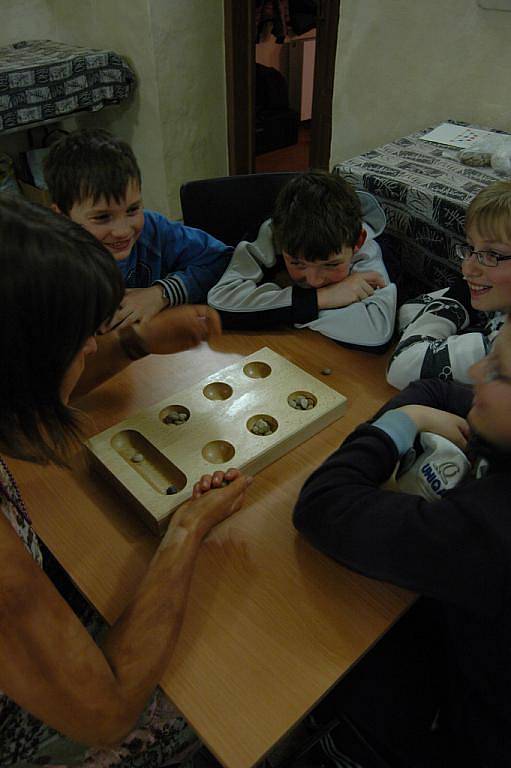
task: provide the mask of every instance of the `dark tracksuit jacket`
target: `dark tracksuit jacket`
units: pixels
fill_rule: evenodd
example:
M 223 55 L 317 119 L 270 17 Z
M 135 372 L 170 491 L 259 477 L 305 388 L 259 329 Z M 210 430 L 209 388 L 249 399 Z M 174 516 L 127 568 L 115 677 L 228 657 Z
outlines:
M 445 622 L 449 659 L 442 721 L 462 755 L 468 754 L 473 762 L 462 763 L 493 768 L 511 765 L 511 484 L 510 455 L 499 454 L 475 439 L 473 448 L 478 455 L 485 454 L 487 461 L 478 462 L 486 471 L 485 476 L 469 477 L 438 501 L 430 502 L 418 496 L 381 489 L 391 475 L 399 458 L 395 443 L 384 430 L 367 423 L 360 425 L 305 483 L 294 511 L 294 525 L 320 550 L 354 570 L 434 598 L 441 606 Z M 411 385 L 387 404 L 383 411 L 408 403 L 427 405 L 466 416 L 471 406 L 471 388 L 437 380 L 422 380 Z

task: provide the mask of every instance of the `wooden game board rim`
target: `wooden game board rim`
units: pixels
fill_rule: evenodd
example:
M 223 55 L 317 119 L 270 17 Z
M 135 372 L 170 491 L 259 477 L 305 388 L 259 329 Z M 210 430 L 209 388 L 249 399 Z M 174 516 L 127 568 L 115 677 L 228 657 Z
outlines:
M 164 530 L 173 511 L 190 496 L 192 484 L 200 475 L 235 465 L 248 473 L 256 473 L 340 417 L 345 409 L 346 398 L 341 394 L 266 345 L 253 353 L 205 377 L 187 389 L 172 393 L 164 399 L 132 415 L 92 437 L 86 443 L 92 465 L 110 480 L 132 503 L 152 529 L 160 533 Z M 286 392 L 311 391 L 317 402 L 312 422 L 308 411 L 296 411 L 284 405 L 278 431 L 269 436 L 260 436 L 257 442 L 248 437 L 250 450 L 258 452 L 241 460 L 243 449 L 238 447 L 248 440 L 245 432 L 238 433 L 240 424 L 222 423 L 223 437 L 226 442 L 234 429 L 235 456 L 222 464 L 212 464 L 198 459 L 195 452 L 194 470 L 189 469 L 186 456 L 186 442 L 190 442 L 193 429 L 199 429 L 202 422 L 210 423 L 211 415 L 203 389 L 214 382 L 235 383 L 237 397 L 214 401 L 216 409 L 214 416 L 231 416 L 244 398 L 252 399 L 266 391 L 269 384 Z M 165 496 L 163 491 L 157 493 L 144 479 L 142 485 L 137 474 L 141 467 L 127 465 L 127 461 L 116 454 L 112 454 L 111 445 L 113 437 L 127 430 L 134 430 L 141 435 L 170 463 L 177 467 L 186 476 L 186 485 L 174 496 Z M 160 415 L 168 406 L 180 404 L 190 408 L 192 414 L 186 426 L 162 426 Z M 263 362 L 271 367 L 271 376 L 261 378 L 239 377 L 249 363 Z M 184 434 L 188 441 L 179 442 L 181 461 L 164 453 L 172 448 Z M 283 406 L 283 396 L 279 405 L 274 396 L 267 409 L 259 409 L 261 414 Z M 288 378 L 291 384 L 295 379 L 301 382 L 300 389 L 286 386 Z M 216 421 L 210 435 L 213 440 L 218 438 Z

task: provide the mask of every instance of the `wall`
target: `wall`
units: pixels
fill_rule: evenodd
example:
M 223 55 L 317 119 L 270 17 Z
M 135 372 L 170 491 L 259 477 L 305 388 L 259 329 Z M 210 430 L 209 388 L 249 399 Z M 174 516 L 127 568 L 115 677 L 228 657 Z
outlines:
M 511 13 L 483 10 L 472 0 L 431 0 L 419 3 L 408 0 L 342 0 L 333 101 L 333 129 L 330 165 L 415 130 L 434 125 L 451 118 L 511 131 L 511 102 L 509 98 L 509 74 L 511 70 Z
M 207 5 L 196 0 L 132 0 L 123 4 L 121 13 L 119 0 L 19 0 L 0 0 L 0 46 L 19 40 L 48 38 L 95 48 L 107 47 L 115 50 L 129 61 L 137 75 L 138 87 L 131 103 L 88 114 L 64 123 L 64 127 L 93 126 L 106 127 L 132 144 L 141 168 L 144 182 L 144 201 L 147 206 L 176 217 L 180 216 L 179 187 L 182 182 L 194 178 L 227 174 L 227 139 L 222 0 L 208 0 Z M 0 137 L 0 151 L 14 151 L 24 148 L 27 136 Z
M 0 31 L 0 47 L 15 42 L 32 39 L 51 39 L 56 33 L 56 24 L 54 16 L 47 0 L 18 0 L 14 3 L 10 0 L 0 0 L 0 16 L 1 20 Z
M 227 128 L 223 12 L 223 0 L 172 0 L 149 0 L 159 102 L 163 147 L 163 159 L 167 174 L 167 191 L 172 213 L 179 212 L 179 188 L 181 183 L 188 180 L 228 175 Z

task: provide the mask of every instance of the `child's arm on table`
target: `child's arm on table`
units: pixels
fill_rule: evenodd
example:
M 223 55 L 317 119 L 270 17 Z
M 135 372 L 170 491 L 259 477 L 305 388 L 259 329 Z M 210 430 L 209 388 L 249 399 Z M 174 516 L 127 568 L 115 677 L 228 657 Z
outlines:
M 145 256 L 149 261 L 153 282 L 149 287 L 128 289 L 109 327 L 121 327 L 148 320 L 167 307 L 175 307 L 185 304 L 201 304 L 206 301 L 208 290 L 219 280 L 227 265 L 233 249 L 205 232 L 168 219 L 164 216 L 153 211 L 145 211 L 145 239 L 149 244 L 149 252 Z
M 146 288 L 140 288 L 126 289 L 125 293 L 118 309 L 109 324 L 105 327 L 105 331 L 109 331 L 115 328 L 116 330 L 141 322 L 147 322 L 164 309 L 169 306 L 169 300 L 163 287 L 159 284 L 154 285 Z
M 331 284 L 317 289 L 318 301 L 318 309 L 332 309 L 345 307 L 354 303 L 359 302 L 373 295 L 376 289 L 385 287 L 386 283 L 385 279 L 379 272 L 374 271 L 354 272 L 350 275 L 340 282 Z

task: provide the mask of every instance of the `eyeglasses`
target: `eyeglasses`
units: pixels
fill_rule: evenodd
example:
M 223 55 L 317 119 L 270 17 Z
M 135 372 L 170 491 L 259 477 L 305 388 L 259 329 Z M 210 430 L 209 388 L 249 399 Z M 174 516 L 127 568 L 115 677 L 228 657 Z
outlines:
M 511 260 L 511 255 L 505 256 L 493 251 L 481 251 L 477 250 L 468 244 L 455 244 L 455 252 L 458 258 L 462 261 L 468 260 L 473 255 L 475 256 L 479 264 L 490 267 L 497 267 L 500 261 Z

